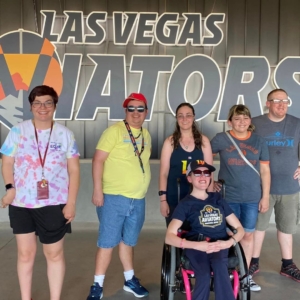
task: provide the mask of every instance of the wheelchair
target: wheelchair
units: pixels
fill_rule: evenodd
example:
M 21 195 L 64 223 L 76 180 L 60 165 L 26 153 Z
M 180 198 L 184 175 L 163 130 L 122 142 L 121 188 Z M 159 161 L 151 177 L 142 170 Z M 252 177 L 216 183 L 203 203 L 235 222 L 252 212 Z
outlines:
M 161 272 L 161 279 L 160 300 L 172 300 L 176 299 L 176 293 L 185 291 L 187 300 L 191 300 L 192 299 L 189 280 L 194 277 L 194 272 L 189 267 L 189 263 L 182 254 L 183 250 L 166 244 L 164 244 L 163 248 Z M 250 300 L 250 287 L 248 277 L 248 270 L 245 256 L 242 248 L 238 242 L 235 246 L 229 249 L 228 268 L 228 274 L 231 280 L 235 299 L 242 300 Z M 214 287 L 213 282 L 213 273 L 211 279 L 210 289 L 212 292 Z

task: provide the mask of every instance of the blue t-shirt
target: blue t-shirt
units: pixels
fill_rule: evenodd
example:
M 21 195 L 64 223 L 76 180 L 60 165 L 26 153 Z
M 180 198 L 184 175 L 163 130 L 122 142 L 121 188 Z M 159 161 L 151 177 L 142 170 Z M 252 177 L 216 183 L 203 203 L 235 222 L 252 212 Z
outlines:
M 217 134 L 211 141 L 212 152 L 215 154 L 219 152 L 220 158 L 220 170 L 218 176 L 219 179 L 223 179 L 225 182 L 225 200 L 232 203 L 258 203 L 261 199 L 262 195 L 261 182 L 261 178 L 243 159 L 239 154 L 235 147 L 225 132 Z M 249 133 L 249 137 L 245 139 L 241 140 L 233 136 L 232 137 L 250 163 L 251 163 L 257 171 L 260 171 L 260 162 L 269 163 L 269 155 L 268 148 L 264 139 L 260 136 L 254 133 Z
M 203 160 L 204 158 L 203 154 L 202 149 L 198 149 L 195 147 L 193 151 L 189 152 L 184 150 L 179 143 L 178 148 L 173 150 L 170 160 L 170 167 L 167 182 L 167 200 L 168 204 L 175 207 L 179 201 L 191 192 L 189 183 L 186 178 L 186 170 L 188 165 L 191 161 L 198 160 Z M 178 198 L 178 190 L 180 190 L 180 194 Z
M 225 240 L 229 237 L 226 231 L 226 217 L 233 213 L 233 212 L 225 200 L 220 197 L 222 196 L 218 193 L 208 193 L 208 197 L 204 200 L 198 199 L 190 195 L 187 196 L 179 202 L 172 216 L 172 219 L 176 219 L 183 222 L 186 220 L 190 223 L 191 229 L 187 235 L 187 240 L 188 237 L 199 233 L 205 236 L 215 240 Z

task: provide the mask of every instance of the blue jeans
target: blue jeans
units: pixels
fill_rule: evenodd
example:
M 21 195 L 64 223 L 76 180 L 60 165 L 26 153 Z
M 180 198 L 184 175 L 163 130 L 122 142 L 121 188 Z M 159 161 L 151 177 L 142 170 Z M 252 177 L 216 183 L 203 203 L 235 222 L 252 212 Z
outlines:
M 258 203 L 232 203 L 228 202 L 228 204 L 233 211 L 236 216 L 240 221 L 242 225 L 244 228 L 245 232 L 254 232 L 258 216 L 259 211 L 258 210 Z
M 100 224 L 98 237 L 97 246 L 101 248 L 112 248 L 118 245 L 121 241 L 125 244 L 132 247 L 136 245 L 145 219 L 145 198 L 141 199 L 135 199 L 129 198 L 119 195 L 104 194 L 104 205 L 96 208 Z

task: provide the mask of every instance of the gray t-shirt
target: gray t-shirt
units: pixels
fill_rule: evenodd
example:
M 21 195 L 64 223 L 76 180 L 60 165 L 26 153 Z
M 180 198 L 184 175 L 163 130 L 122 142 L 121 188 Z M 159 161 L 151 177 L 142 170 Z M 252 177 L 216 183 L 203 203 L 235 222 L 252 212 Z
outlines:
M 225 132 L 219 133 L 211 140 L 212 152 L 215 154 L 219 153 L 220 157 L 220 169 L 218 178 L 225 180 L 225 198 L 227 202 L 236 203 L 258 203 L 261 199 L 262 195 L 261 182 L 261 178 L 240 156 L 235 147 L 229 139 Z M 251 135 L 246 139 L 241 140 L 232 136 L 232 137 L 243 153 L 246 158 L 250 161 L 257 170 L 260 171 L 260 162 L 269 163 L 269 157 L 268 148 L 263 138 L 253 133 L 248 133 Z
M 270 194 L 285 195 L 297 193 L 299 190 L 298 180 L 293 179 L 294 173 L 298 166 L 298 149 L 300 138 L 300 119 L 287 114 L 285 118 L 282 121 L 278 122 L 271 121 L 265 113 L 265 115 L 259 116 L 252 119 L 252 122 L 255 126 L 255 132 L 265 138 L 269 149 L 270 157 L 271 185 Z

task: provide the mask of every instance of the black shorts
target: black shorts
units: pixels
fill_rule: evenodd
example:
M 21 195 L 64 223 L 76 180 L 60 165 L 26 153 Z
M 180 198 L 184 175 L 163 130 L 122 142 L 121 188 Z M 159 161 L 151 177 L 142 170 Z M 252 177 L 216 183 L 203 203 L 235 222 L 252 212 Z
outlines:
M 38 236 L 41 243 L 46 244 L 50 244 L 55 243 L 62 239 L 66 233 L 71 233 L 71 224 L 66 224 L 67 220 L 64 217 L 62 210 L 65 205 L 61 204 L 62 205 L 48 206 L 33 209 L 20 207 L 9 205 L 9 209 L 10 225 L 13 230 L 13 234 L 24 234 L 34 232 Z

